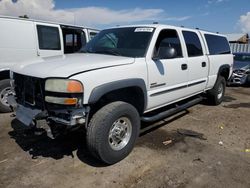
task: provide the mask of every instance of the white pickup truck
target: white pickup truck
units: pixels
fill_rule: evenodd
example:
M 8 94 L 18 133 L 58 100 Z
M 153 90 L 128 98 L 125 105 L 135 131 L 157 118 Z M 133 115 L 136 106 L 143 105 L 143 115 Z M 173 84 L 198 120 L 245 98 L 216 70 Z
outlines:
M 141 121 L 152 122 L 162 119 L 202 101 L 201 95 L 205 95 L 212 104 L 217 105 L 222 102 L 225 91 L 226 81 L 232 73 L 233 57 L 231 53 L 227 39 L 222 35 L 204 31 L 166 25 L 152 24 L 154 25 L 140 25 L 119 27 L 103 30 L 81 50 L 82 54 L 73 54 L 58 58 L 52 58 L 42 62 L 21 64 L 12 69 L 12 84 L 16 92 L 16 97 L 10 96 L 9 101 L 13 107 L 17 101 L 16 118 L 28 126 L 34 126 L 36 120 L 46 119 L 51 131 L 55 135 L 62 131 L 73 129 L 84 125 L 87 133 L 86 138 L 88 147 L 93 156 L 106 163 L 113 164 L 125 158 L 131 151 L 139 134 Z

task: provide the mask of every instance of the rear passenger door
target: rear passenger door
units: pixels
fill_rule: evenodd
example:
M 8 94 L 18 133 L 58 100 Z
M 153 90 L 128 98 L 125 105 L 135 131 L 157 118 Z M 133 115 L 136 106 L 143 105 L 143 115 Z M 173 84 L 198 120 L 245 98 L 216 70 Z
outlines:
M 37 55 L 41 57 L 48 57 L 52 56 L 63 55 L 64 54 L 62 35 L 61 30 L 59 25 L 47 24 L 40 23 L 36 23 L 35 25 L 36 29 L 37 41 Z
M 205 55 L 205 47 L 200 34 L 199 31 L 187 30 L 183 30 L 182 32 L 184 39 L 186 48 L 187 56 L 188 68 L 189 72 L 188 85 L 188 89 L 187 94 L 191 95 L 202 91 L 205 89 L 207 83 L 209 64 L 207 55 Z

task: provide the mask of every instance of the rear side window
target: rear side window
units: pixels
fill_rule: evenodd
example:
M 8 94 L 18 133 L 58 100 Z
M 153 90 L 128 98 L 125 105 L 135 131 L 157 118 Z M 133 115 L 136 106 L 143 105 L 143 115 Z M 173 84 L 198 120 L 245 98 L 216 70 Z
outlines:
M 198 36 L 195 32 L 185 31 L 182 32 L 184 37 L 188 53 L 188 55 L 189 57 L 202 56 L 203 54 L 202 48 L 200 40 Z
M 205 34 L 205 38 L 207 43 L 210 55 L 228 54 L 232 53 L 231 52 L 229 44 L 226 38 L 221 36 L 213 35 L 209 34 Z
M 44 50 L 61 50 L 60 37 L 59 33 L 59 29 L 56 27 L 47 26 L 37 25 L 38 38 L 39 44 L 39 49 Z

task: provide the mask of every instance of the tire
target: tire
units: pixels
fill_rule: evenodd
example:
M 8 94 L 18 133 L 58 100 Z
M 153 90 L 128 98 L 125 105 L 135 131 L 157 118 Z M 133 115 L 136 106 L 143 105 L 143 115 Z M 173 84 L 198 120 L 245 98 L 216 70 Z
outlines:
M 140 117 L 138 112 L 135 107 L 129 104 L 124 102 L 119 101 L 117 102 L 113 102 L 103 107 L 95 113 L 90 122 L 87 129 L 87 145 L 89 150 L 94 157 L 103 162 L 110 165 L 118 162 L 125 158 L 132 150 L 134 146 L 136 140 L 139 134 L 140 126 Z M 117 138 L 119 140 L 114 133 L 118 133 L 118 136 L 123 137 L 122 142 L 118 143 Z M 118 130 L 119 126 L 124 128 L 124 130 L 120 132 L 114 132 Z
M 0 83 L 0 112 L 3 113 L 11 112 L 11 110 L 6 100 L 6 95 L 7 97 L 8 93 L 10 90 L 11 85 L 10 84 L 10 80 L 8 79 L 4 79 L 6 80 L 1 80 Z
M 213 88 L 214 89 L 209 90 L 208 93 L 208 100 L 210 104 L 214 105 L 218 105 L 222 103 L 223 99 L 225 94 L 226 82 L 225 78 L 221 76 L 220 75 L 217 79 L 217 80 Z

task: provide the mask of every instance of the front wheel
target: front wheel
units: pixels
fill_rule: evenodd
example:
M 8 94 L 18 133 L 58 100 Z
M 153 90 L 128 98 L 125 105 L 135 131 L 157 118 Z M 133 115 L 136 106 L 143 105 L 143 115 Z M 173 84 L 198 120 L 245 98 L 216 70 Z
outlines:
M 132 150 L 139 133 L 140 125 L 140 117 L 135 107 L 129 104 L 124 102 L 119 101 L 117 102 L 113 102 L 103 107 L 95 113 L 91 120 L 87 129 L 87 145 L 91 153 L 98 159 L 102 161 L 107 164 L 113 164 L 125 158 Z
M 208 99 L 211 104 L 216 105 L 220 105 L 223 100 L 225 94 L 226 82 L 225 78 L 221 76 L 219 76 L 213 88 L 214 89 L 209 90 L 208 93 Z

